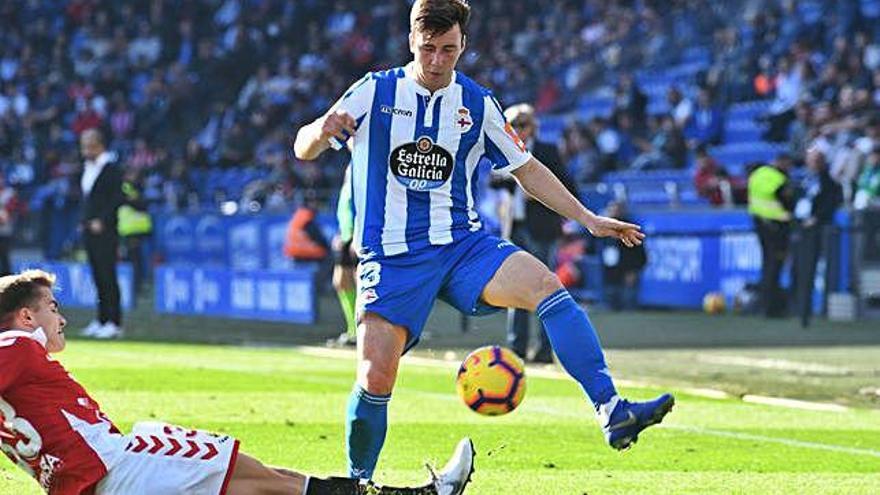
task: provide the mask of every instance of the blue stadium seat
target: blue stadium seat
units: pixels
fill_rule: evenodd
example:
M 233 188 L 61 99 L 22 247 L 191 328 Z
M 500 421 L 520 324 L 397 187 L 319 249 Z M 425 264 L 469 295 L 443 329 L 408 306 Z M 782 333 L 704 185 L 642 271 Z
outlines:
M 679 169 L 661 169 L 657 170 L 649 170 L 645 171 L 637 170 L 626 170 L 606 173 L 603 177 L 604 182 L 621 182 L 625 183 L 634 182 L 653 182 L 676 181 L 686 181 L 691 179 L 692 174 L 689 170 Z
M 724 127 L 724 142 L 729 144 L 734 143 L 760 141 L 766 127 L 752 119 L 744 119 L 738 118 L 726 120 Z
M 741 102 L 732 104 L 728 109 L 727 116 L 729 120 L 752 120 L 768 112 L 771 100 L 753 100 L 755 101 Z
M 755 141 L 751 142 L 746 142 L 734 143 L 713 147 L 709 153 L 733 175 L 743 175 L 745 171 L 745 166 L 754 162 L 767 162 L 771 161 L 780 153 L 788 150 L 788 145 L 784 143 L 772 143 L 760 141 Z
M 579 196 L 582 203 L 588 208 L 593 211 L 602 211 L 614 197 L 609 187 L 603 183 L 598 184 L 590 184 L 580 187 Z
M 712 60 L 712 51 L 710 47 L 704 46 L 693 46 L 685 49 L 682 53 L 680 59 L 683 64 L 700 64 L 707 66 L 711 64 Z
M 559 143 L 562 141 L 563 135 L 566 125 L 566 121 L 565 117 L 557 115 L 540 116 L 538 131 L 538 139 L 544 142 L 553 143 Z
M 577 116 L 583 121 L 587 121 L 598 116 L 605 117 L 609 117 L 613 111 L 614 103 L 613 99 L 609 97 L 604 97 L 588 96 L 580 99 L 577 108 Z
M 650 115 L 661 115 L 669 113 L 671 109 L 664 95 L 663 99 L 649 99 L 649 102 L 647 106 L 647 113 Z

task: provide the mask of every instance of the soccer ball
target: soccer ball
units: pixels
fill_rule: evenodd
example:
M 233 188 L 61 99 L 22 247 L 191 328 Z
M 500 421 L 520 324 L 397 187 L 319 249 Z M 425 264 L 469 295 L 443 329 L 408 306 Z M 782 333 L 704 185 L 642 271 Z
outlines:
M 514 410 L 522 402 L 525 392 L 524 362 L 510 349 L 497 346 L 486 346 L 475 350 L 468 355 L 461 365 L 457 375 L 456 386 L 458 394 L 468 407 L 480 414 L 492 416 L 506 414 Z
M 720 293 L 716 292 L 710 292 L 705 295 L 703 301 L 703 308 L 706 313 L 713 315 L 723 313 L 726 308 L 726 304 L 724 296 Z

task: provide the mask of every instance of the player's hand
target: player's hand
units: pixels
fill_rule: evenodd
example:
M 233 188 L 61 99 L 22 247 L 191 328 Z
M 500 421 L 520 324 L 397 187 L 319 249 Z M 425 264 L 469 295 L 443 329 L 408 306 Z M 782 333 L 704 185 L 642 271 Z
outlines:
M 619 239 L 622 243 L 628 247 L 632 247 L 640 245 L 645 237 L 644 233 L 640 231 L 641 227 L 638 225 L 625 222 L 612 218 L 603 216 L 595 215 L 585 226 L 594 237 L 611 237 Z
M 88 228 L 92 234 L 100 234 L 104 231 L 102 221 L 99 219 L 93 219 L 88 222 Z
M 343 110 L 337 110 L 326 115 L 322 123 L 321 130 L 321 136 L 324 141 L 328 140 L 333 137 L 337 138 L 340 142 L 344 143 L 355 133 L 356 121 L 351 115 Z

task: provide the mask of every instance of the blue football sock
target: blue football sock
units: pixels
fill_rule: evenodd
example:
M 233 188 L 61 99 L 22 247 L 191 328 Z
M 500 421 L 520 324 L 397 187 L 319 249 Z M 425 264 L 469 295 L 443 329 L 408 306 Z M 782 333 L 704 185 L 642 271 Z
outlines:
M 347 451 L 349 462 L 349 476 L 353 478 L 368 479 L 372 477 L 377 461 L 385 439 L 387 427 L 387 405 L 391 398 L 390 394 L 384 395 L 372 394 L 363 389 L 360 385 L 356 385 L 351 394 L 347 412 L 347 425 L 346 429 Z
M 555 352 L 564 368 L 574 379 L 578 381 L 596 408 L 610 401 L 617 393 L 607 367 L 598 337 L 585 311 L 577 305 L 566 289 L 559 289 L 541 302 L 536 309 L 536 314 L 542 322 Z

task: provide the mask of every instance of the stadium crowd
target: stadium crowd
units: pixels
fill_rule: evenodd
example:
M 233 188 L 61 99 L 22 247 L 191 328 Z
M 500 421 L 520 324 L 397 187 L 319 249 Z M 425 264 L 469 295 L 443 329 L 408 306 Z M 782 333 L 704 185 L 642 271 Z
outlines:
M 79 192 L 70 184 L 81 166 L 75 142 L 89 128 L 101 128 L 149 204 L 175 209 L 212 205 L 232 197 L 279 210 L 309 194 L 326 198 L 339 182 L 343 167 L 294 163 L 288 152 L 290 131 L 311 118 L 364 71 L 394 65 L 407 59 L 407 1 L 367 2 L 352 0 L 158 0 L 134 2 L 99 0 L 12 0 L 0 5 L 0 168 L 8 180 L 45 218 L 71 210 Z M 768 101 L 755 124 L 762 130 L 756 141 L 783 142 L 798 162 L 809 148 L 821 150 L 850 202 L 865 204 L 877 198 L 880 136 L 880 0 L 729 1 L 687 0 L 511 2 L 488 0 L 473 19 L 460 69 L 492 88 L 503 103 L 533 102 L 540 115 L 562 117 L 564 124 L 555 141 L 569 170 L 580 186 L 601 181 L 607 171 L 690 168 L 696 162 L 698 193 L 713 205 L 731 201 L 718 191 L 719 184 L 743 172 L 726 172 L 724 158 L 713 158 L 715 149 L 741 139 L 724 127 L 732 104 L 755 100 Z M 612 104 L 598 112 L 585 107 L 596 94 Z M 686 77 L 656 79 L 676 67 L 683 68 Z

